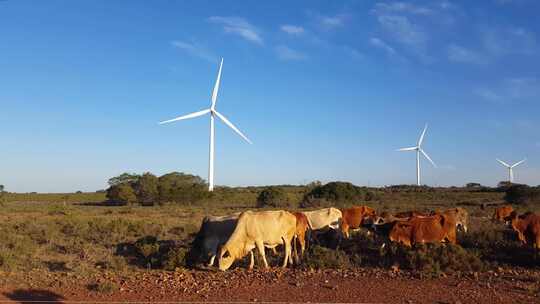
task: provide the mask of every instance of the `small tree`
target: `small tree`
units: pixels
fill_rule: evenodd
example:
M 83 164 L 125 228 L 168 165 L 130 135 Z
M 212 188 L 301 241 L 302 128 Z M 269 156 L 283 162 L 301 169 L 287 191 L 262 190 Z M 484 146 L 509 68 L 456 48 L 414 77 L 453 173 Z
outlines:
M 267 187 L 260 192 L 257 199 L 257 207 L 261 208 L 266 207 L 272 207 L 276 208 L 285 207 L 289 207 L 289 202 L 286 194 L 284 190 L 279 187 Z
M 113 186 L 125 183 L 129 183 L 129 184 L 137 182 L 141 176 L 137 174 L 133 173 L 124 173 L 120 175 L 112 178 L 108 180 L 108 185 Z
M 112 186 L 107 190 L 107 197 L 110 202 L 117 204 L 131 204 L 136 202 L 137 198 L 133 189 L 129 184 L 124 183 Z
M 147 172 L 142 175 L 135 184 L 134 187 L 138 202 L 144 205 L 152 205 L 159 200 L 159 195 L 158 186 L 159 182 L 158 178 L 154 175 Z
M 472 183 L 467 183 L 466 186 L 466 188 L 480 188 L 483 186 L 479 183 L 471 182 Z

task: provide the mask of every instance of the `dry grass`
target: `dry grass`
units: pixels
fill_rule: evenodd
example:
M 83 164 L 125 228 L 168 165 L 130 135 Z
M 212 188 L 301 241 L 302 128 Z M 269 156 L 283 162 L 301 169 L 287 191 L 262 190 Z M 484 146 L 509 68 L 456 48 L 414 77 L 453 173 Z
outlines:
M 243 188 L 239 189 L 219 189 L 213 197 L 196 205 L 186 206 L 171 205 L 144 207 L 140 206 L 106 206 L 98 204 L 105 199 L 103 193 L 61 194 L 9 194 L 6 203 L 0 209 L 0 231 L 4 237 L 0 243 L 0 270 L 15 272 L 26 272 L 32 270 L 75 273 L 81 276 L 88 276 L 103 271 L 126 273 L 143 269 L 165 268 L 171 270 L 184 266 L 188 247 L 193 235 L 199 228 L 202 218 L 207 215 L 223 215 L 254 208 L 260 188 Z M 492 224 L 488 219 L 494 207 L 484 210 L 480 209 L 480 204 L 496 204 L 502 202 L 503 193 L 489 192 L 448 191 L 429 192 L 398 192 L 378 191 L 376 200 L 365 202 L 349 202 L 345 205 L 360 204 L 370 205 L 380 211 L 429 210 L 449 208 L 459 206 L 466 208 L 472 215 L 469 234 L 460 236 L 460 242 L 464 248 L 429 248 L 414 252 L 397 248 L 391 253 L 380 253 L 378 241 L 360 234 L 343 242 L 339 253 L 318 247 L 310 249 L 305 264 L 315 267 L 330 267 L 334 268 L 364 266 L 373 267 L 388 267 L 398 262 L 405 268 L 421 268 L 428 272 L 450 271 L 468 269 L 481 269 L 502 264 L 532 266 L 529 253 L 512 240 L 512 234 L 507 232 L 502 224 Z M 305 189 L 301 187 L 287 187 L 287 194 L 290 201 L 299 202 L 305 193 Z M 460 268 L 456 267 L 458 263 L 468 264 Z

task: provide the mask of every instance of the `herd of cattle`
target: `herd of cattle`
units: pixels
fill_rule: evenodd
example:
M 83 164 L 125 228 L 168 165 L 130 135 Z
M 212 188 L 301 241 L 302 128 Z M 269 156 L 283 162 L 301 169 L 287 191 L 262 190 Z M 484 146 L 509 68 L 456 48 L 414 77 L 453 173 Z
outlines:
M 327 208 L 313 211 L 298 212 L 278 211 L 247 211 L 226 216 L 211 216 L 205 217 L 193 245 L 209 265 L 213 266 L 217 256 L 219 269 L 224 271 L 230 268 L 234 261 L 250 254 L 250 270 L 254 265 L 253 249 L 257 248 L 265 267 L 269 267 L 265 255 L 265 248 L 270 248 L 276 254 L 276 247 L 282 245 L 285 254 L 282 267 L 299 262 L 304 253 L 308 234 L 317 240 L 317 234 L 326 231 L 332 231 L 349 239 L 350 230 L 367 229 L 369 233 L 374 232 L 389 241 L 399 243 L 410 247 L 416 244 L 449 242 L 456 245 L 457 230 L 467 232 L 468 214 L 466 210 L 458 207 L 443 211 L 423 212 L 411 211 L 392 214 L 385 212 L 379 214 L 372 208 L 365 206 L 356 206 L 348 209 Z M 510 205 L 495 209 L 492 220 L 504 222 L 516 232 L 520 241 L 524 244 L 531 243 L 535 249 L 540 249 L 540 215 L 529 212 L 519 216 Z

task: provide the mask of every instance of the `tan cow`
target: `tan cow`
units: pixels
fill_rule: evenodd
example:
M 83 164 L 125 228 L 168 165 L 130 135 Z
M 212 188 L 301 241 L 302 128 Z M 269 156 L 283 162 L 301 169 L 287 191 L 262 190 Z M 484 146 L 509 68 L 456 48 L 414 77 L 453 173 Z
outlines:
M 312 230 L 318 230 L 323 229 L 329 227 L 333 229 L 339 229 L 339 223 L 342 217 L 342 212 L 338 209 L 331 207 L 332 208 L 327 208 L 311 211 L 306 211 L 302 212 L 306 215 L 310 226 Z
M 510 205 L 506 205 L 495 209 L 492 219 L 494 221 L 503 222 L 507 219 L 506 218 L 510 216 L 514 210 L 512 206 Z
M 227 270 L 236 259 L 240 259 L 251 252 L 250 264 L 249 269 L 253 269 L 254 261 L 252 251 L 256 246 L 261 256 L 266 269 L 269 267 L 265 256 L 265 247 L 274 247 L 278 245 L 284 245 L 285 256 L 282 267 L 286 267 L 288 262 L 292 264 L 291 249 L 291 242 L 296 232 L 296 217 L 292 214 L 286 211 L 264 211 L 260 212 L 246 211 L 241 214 L 238 220 L 237 226 L 229 239 L 220 250 L 219 259 L 219 269 L 223 271 Z
M 540 246 L 540 214 L 530 213 L 530 212 L 520 216 L 518 216 L 516 211 L 513 211 L 510 216 L 506 218 L 509 222 L 512 229 L 518 233 L 518 237 L 520 241 L 524 244 L 531 244 L 535 250 L 535 258 L 537 257 Z
M 376 212 L 373 208 L 366 206 L 355 206 L 350 208 L 341 210 L 343 216 L 340 227 L 345 237 L 349 238 L 349 230 L 356 229 L 360 228 L 366 218 L 370 218 L 373 222 L 376 216 Z

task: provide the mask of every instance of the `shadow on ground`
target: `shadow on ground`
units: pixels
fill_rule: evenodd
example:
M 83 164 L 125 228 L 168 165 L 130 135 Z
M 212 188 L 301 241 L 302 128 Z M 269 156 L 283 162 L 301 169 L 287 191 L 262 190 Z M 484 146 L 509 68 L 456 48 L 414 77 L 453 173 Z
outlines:
M 42 303 L 63 303 L 64 297 L 51 291 L 38 289 L 18 289 L 11 292 L 6 292 L 2 294 L 11 300 L 21 303 L 33 303 L 37 302 Z

